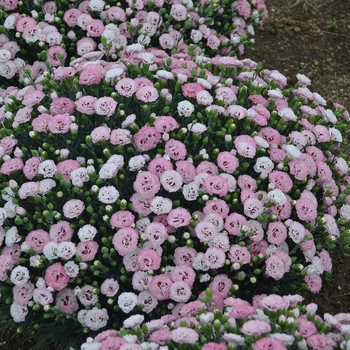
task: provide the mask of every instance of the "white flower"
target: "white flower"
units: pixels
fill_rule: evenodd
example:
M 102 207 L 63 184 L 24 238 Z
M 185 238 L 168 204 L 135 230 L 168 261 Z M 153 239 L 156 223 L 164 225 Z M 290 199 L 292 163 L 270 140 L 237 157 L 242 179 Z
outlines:
M 331 139 L 332 140 L 338 142 L 343 142 L 343 138 L 341 133 L 338 129 L 334 128 L 330 128 L 329 131 Z
M 272 200 L 279 205 L 283 205 L 285 203 L 287 199 L 284 193 L 279 189 L 275 189 L 269 192 L 268 193 L 268 197 Z
M 196 124 L 191 123 L 187 125 L 187 129 L 195 134 L 200 134 L 204 133 L 207 129 L 207 128 L 204 124 L 200 123 L 194 123 Z
M 58 258 L 56 254 L 57 249 L 58 245 L 56 242 L 50 241 L 45 245 L 43 249 L 43 253 L 47 259 L 48 260 L 53 260 Z
M 189 117 L 191 116 L 194 111 L 194 106 L 191 102 L 187 101 L 182 101 L 178 103 L 177 109 L 180 116 Z
M 89 4 L 89 8 L 93 11 L 102 12 L 104 8 L 105 2 L 102 0 L 90 0 Z
M 104 186 L 99 189 L 99 192 L 98 197 L 99 201 L 105 204 L 111 204 L 116 202 L 120 195 L 118 190 L 113 186 Z
M 4 23 L 5 24 L 3 24 L 6 29 L 14 29 L 16 25 L 16 16 L 12 14 L 13 15 L 9 15 L 6 19 Z
M 11 282 L 17 286 L 22 286 L 27 283 L 30 277 L 29 271 L 26 267 L 19 265 L 20 266 L 16 266 L 12 271 L 10 277 Z
M 56 253 L 59 258 L 63 258 L 64 260 L 68 260 L 72 258 L 76 253 L 76 249 L 77 250 L 74 243 L 72 242 L 60 242 L 59 244 L 58 242 L 57 252 L 58 253 Z
M 97 233 L 97 229 L 93 226 L 89 224 L 88 224 L 86 225 L 85 225 L 79 229 L 78 234 L 79 239 L 83 242 L 89 241 L 94 239 L 94 238 Z
M 171 211 L 172 207 L 172 200 L 169 199 L 164 197 L 158 196 L 156 196 L 151 202 L 151 207 L 153 212 L 158 215 L 165 214 L 169 213 Z
M 11 246 L 16 243 L 19 242 L 20 242 L 21 239 L 18 233 L 18 230 L 16 226 L 13 226 L 6 232 L 5 241 L 6 246 Z M 6 216 L 7 218 L 7 215 Z
M 140 325 L 144 320 L 144 316 L 139 314 L 136 314 L 131 316 L 125 320 L 124 320 L 123 324 L 124 328 L 134 328 Z
M 50 190 L 56 186 L 56 184 L 55 180 L 51 179 L 44 179 L 39 182 L 40 187 L 39 188 L 39 192 L 42 196 L 43 195 L 47 194 Z
M 192 182 L 191 183 L 183 185 L 182 191 L 184 198 L 188 201 L 193 201 L 197 199 L 198 197 L 198 187 L 196 183 Z
M 137 305 L 138 303 L 138 299 L 136 294 L 135 293 L 127 292 L 123 292 L 125 293 L 121 293 L 118 298 L 118 305 L 120 308 L 124 313 L 128 313 L 132 311 Z
M 191 34 L 191 39 L 192 39 L 194 43 L 198 43 L 202 38 L 203 37 L 202 33 L 198 30 L 192 29 Z
M 302 154 L 298 148 L 296 146 L 292 145 L 283 145 L 282 148 L 285 152 L 293 158 L 299 158 Z
M 145 160 L 144 156 L 140 155 L 136 156 L 135 156 L 131 158 L 130 159 L 128 165 L 129 165 L 130 171 L 135 171 L 139 170 L 146 164 L 146 160 Z
M 22 322 L 24 321 L 26 316 L 28 313 L 28 309 L 26 305 L 20 305 L 15 302 L 13 302 L 10 308 L 10 313 L 12 317 L 15 322 Z
M 159 79 L 170 80 L 174 79 L 174 74 L 165 70 L 158 70 L 156 74 L 155 75 L 156 78 Z
M 72 261 L 68 261 L 64 266 L 65 271 L 66 273 L 69 277 L 74 278 L 78 276 L 80 268 L 79 269 L 79 265 L 76 264 Z

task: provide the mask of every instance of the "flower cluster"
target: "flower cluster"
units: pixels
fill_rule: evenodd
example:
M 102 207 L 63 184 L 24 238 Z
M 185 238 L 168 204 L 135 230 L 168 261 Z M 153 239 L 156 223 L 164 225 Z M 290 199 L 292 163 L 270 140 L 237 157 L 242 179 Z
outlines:
M 9 87 L 3 93 L 1 144 L 2 159 L 0 169 L 2 201 L 1 212 L 1 270 L 2 292 L 11 306 L 9 311 L 16 322 L 25 321 L 28 312 L 50 318 L 65 314 L 73 314 L 82 327 L 97 331 L 116 319 L 120 322 L 140 309 L 148 316 L 165 314 L 168 305 L 185 303 L 197 297 L 209 286 L 220 303 L 227 296 L 246 296 L 251 290 L 263 292 L 297 288 L 304 283 L 313 293 L 321 290 L 322 274 L 332 270 L 331 259 L 327 250 L 348 224 L 348 198 L 341 192 L 347 188 L 349 167 L 343 155 L 335 157 L 332 152 L 342 141 L 341 130 L 347 127 L 348 113 L 339 105 L 334 111 L 325 108 L 325 101 L 306 87 L 306 77 L 300 75 L 296 87 L 286 88 L 286 78 L 278 72 L 263 70 L 253 61 L 226 57 L 216 57 L 210 60 L 201 55 L 195 61 L 187 54 L 168 55 L 163 51 L 155 51 L 151 54 L 157 68 L 136 64 L 132 57 L 121 62 L 92 64 L 88 61 L 44 75 L 42 82 L 22 87 Z M 72 73 L 68 78 L 56 74 L 67 69 Z M 336 117 L 346 116 L 340 125 Z
M 3 24 L 0 40 L 0 76 L 10 79 L 19 73 L 20 79 L 28 79 L 26 72 L 30 71 L 30 78 L 35 80 L 43 70 L 64 65 L 74 60 L 86 59 L 91 60 L 105 58 L 109 61 L 127 57 L 148 47 L 160 47 L 169 53 L 187 52 L 189 44 L 194 44 L 198 53 L 203 51 L 212 55 L 218 52 L 234 55 L 238 52 L 243 53 L 245 46 L 252 46 L 255 26 L 262 24 L 267 17 L 267 11 L 263 0 L 249 1 L 245 0 L 209 1 L 173 1 L 165 0 L 147 1 L 141 0 L 118 3 L 102 0 L 74 1 L 74 7 L 69 7 L 64 12 L 61 4 L 51 1 L 42 3 L 36 2 L 30 6 L 17 1 L 0 1 L 4 9 L 0 15 L 0 20 Z M 147 61 L 147 55 L 143 55 L 142 59 Z
M 252 304 L 242 299 L 236 298 L 226 298 L 219 306 L 213 298 L 209 289 L 205 296 L 198 300 L 173 309 L 171 314 L 164 315 L 162 318 L 143 323 L 144 317 L 139 314 L 130 317 L 124 321 L 123 328 L 118 331 L 114 330 L 107 330 L 98 334 L 94 339 L 90 338 L 81 346 L 81 350 L 130 349 L 140 350 L 145 349 L 172 349 L 190 346 L 191 349 L 222 350 L 241 348 L 258 350 L 267 349 L 332 349 L 336 348 L 347 349 L 350 341 L 349 334 L 349 328 L 350 314 L 341 313 L 336 315 L 325 314 L 323 319 L 317 315 L 317 305 L 312 303 L 306 305 L 302 304 L 303 298 L 299 295 L 287 295 L 282 297 L 278 295 L 258 295 L 254 297 Z
M 176 315 L 184 304 L 196 305 L 206 289 L 210 288 L 212 308 L 235 307 L 235 300 L 244 300 L 263 293 L 284 293 L 301 287 L 316 293 L 321 289 L 323 276 L 333 270 L 329 251 L 340 237 L 348 241 L 350 212 L 348 155 L 338 150 L 349 130 L 349 112 L 336 103 L 332 111 L 322 97 L 309 89 L 310 80 L 299 73 L 297 85 L 288 88 L 286 77 L 279 72 L 264 69 L 252 60 L 217 54 L 240 50 L 246 34 L 253 34 L 253 25 L 261 23 L 265 7 L 261 0 L 178 2 L 129 0 L 123 5 L 94 0 L 74 3 L 74 7 L 48 1 L 42 6 L 0 0 L 5 31 L 0 36 L 0 74 L 10 80 L 18 72 L 20 79 L 17 85 L 7 84 L 0 92 L 0 291 L 6 312 L 16 322 L 39 329 L 53 322 L 67 335 L 74 333 L 74 338 L 109 328 L 117 329 L 163 317 L 164 324 L 175 321 L 177 330 L 165 329 L 164 342 L 186 343 L 186 339 L 201 339 L 201 334 L 184 329 L 188 324 L 167 315 L 171 308 Z M 297 328 L 294 322 L 288 334 L 303 346 L 310 338 L 295 335 Z M 266 306 L 243 304 L 248 318 Z M 265 322 L 261 334 L 244 333 L 247 338 L 277 331 Z M 286 300 L 281 309 L 288 309 L 291 299 L 274 296 L 274 300 Z M 231 310 L 219 317 L 241 319 Z M 95 341 L 117 342 L 103 335 Z M 137 348 L 134 337 L 129 336 L 131 347 Z M 234 333 L 235 326 L 231 319 L 229 333 Z M 118 346 L 128 349 L 125 338 Z M 213 324 L 216 335 L 222 327 Z M 192 318 L 195 325 L 205 322 Z M 31 52 L 40 54 L 31 58 Z

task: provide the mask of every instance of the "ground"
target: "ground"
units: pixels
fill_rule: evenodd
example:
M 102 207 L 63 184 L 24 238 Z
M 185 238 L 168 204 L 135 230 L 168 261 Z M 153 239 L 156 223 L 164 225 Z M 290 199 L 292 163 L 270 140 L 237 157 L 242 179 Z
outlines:
M 350 23 L 348 17 L 350 10 L 350 0 L 266 0 L 270 15 L 264 26 L 256 31 L 255 52 L 246 52 L 245 56 L 262 63 L 264 68 L 278 70 L 287 77 L 291 85 L 296 82 L 296 73 L 302 73 L 309 77 L 312 81 L 311 89 L 322 95 L 327 100 L 330 108 L 333 102 L 341 103 L 350 110 Z M 333 263 L 333 274 L 324 284 L 322 291 L 318 294 L 314 295 L 303 293 L 309 302 L 316 302 L 319 306 L 319 314 L 323 316 L 325 312 L 333 314 L 341 312 L 350 312 L 350 257 L 341 249 L 339 248 L 332 253 Z M 26 337 L 18 335 L 12 338 L 16 328 L 12 328 L 6 331 L 0 331 L 0 346 L 2 350 L 10 350 L 14 349 L 29 350 L 34 348 L 35 342 L 26 343 Z M 40 350 L 55 350 L 51 346 Z

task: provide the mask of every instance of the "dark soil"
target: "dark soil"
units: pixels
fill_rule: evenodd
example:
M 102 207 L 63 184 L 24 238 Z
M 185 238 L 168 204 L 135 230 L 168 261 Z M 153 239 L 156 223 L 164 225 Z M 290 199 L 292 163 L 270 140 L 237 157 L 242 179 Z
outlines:
M 257 30 L 256 35 L 255 52 L 246 52 L 245 56 L 262 63 L 264 68 L 272 70 L 278 70 L 287 77 L 290 84 L 296 83 L 296 73 L 302 73 L 309 77 L 312 81 L 311 89 L 322 95 L 328 102 L 331 108 L 333 102 L 339 103 L 350 109 L 350 22 L 348 18 L 350 11 L 350 0 L 265 0 L 269 10 L 269 18 L 263 27 Z M 323 316 L 326 312 L 333 314 L 341 312 L 350 312 L 350 258 L 345 251 L 340 248 L 332 252 L 333 264 L 333 272 L 331 277 L 325 281 L 323 288 L 319 294 L 314 295 L 310 293 L 300 292 L 310 302 L 316 302 L 319 306 L 319 314 Z M 0 349 L 5 350 L 30 350 L 35 348 L 35 341 L 28 342 L 26 336 L 16 335 L 16 326 L 0 332 Z M 39 348 L 43 350 L 54 350 L 53 346 Z
M 312 81 L 311 90 L 317 92 L 326 99 L 330 109 L 334 102 L 339 103 L 350 109 L 350 23 L 348 16 L 350 9 L 350 0 L 300 0 L 298 5 L 293 6 L 298 0 L 265 0 L 270 14 L 264 26 L 257 30 L 255 40 L 255 52 L 247 52 L 245 56 L 262 63 L 264 68 L 272 70 L 277 69 L 288 78 L 288 82 L 293 85 L 297 82 L 296 74 L 300 73 L 304 74 Z M 333 266 L 332 276 L 324 283 L 321 292 L 315 295 L 308 293 L 303 293 L 309 302 L 316 302 L 319 306 L 318 312 L 322 317 L 325 312 L 335 314 L 341 312 L 350 312 L 350 257 L 341 248 L 332 252 Z M 308 2 L 309 6 L 305 6 Z

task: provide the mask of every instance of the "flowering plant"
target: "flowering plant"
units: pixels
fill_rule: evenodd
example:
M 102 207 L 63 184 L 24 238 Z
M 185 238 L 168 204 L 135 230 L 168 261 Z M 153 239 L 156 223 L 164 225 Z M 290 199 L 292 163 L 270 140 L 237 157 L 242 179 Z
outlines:
M 332 349 L 336 348 L 347 349 L 350 340 L 349 333 L 350 314 L 341 313 L 336 315 L 325 314 L 323 319 L 316 314 L 317 305 L 312 303 L 306 305 L 302 304 L 303 298 L 299 295 L 287 295 L 282 297 L 278 295 L 258 295 L 254 297 L 252 304 L 239 298 L 225 298 L 223 308 L 218 309 L 211 304 L 212 293 L 209 289 L 201 300 L 188 303 L 179 307 L 170 314 L 166 315 L 159 319 L 143 323 L 144 317 L 140 314 L 131 316 L 124 321 L 123 328 L 118 331 L 114 330 L 107 330 L 97 335 L 94 339 L 90 338 L 81 346 L 81 350 L 128 349 L 164 349 L 185 348 L 211 350 L 223 350 L 239 348 L 259 350 L 266 349 Z
M 347 189 L 349 179 L 346 155 L 332 156 L 342 141 L 341 131 L 347 130 L 348 112 L 337 104 L 334 112 L 325 108 L 323 97 L 308 90 L 309 79 L 299 74 L 297 86 L 286 88 L 286 78 L 277 71 L 263 70 L 252 60 L 218 56 L 211 59 L 198 55 L 195 60 L 188 54 L 167 55 L 164 51 L 153 50 L 149 55 L 153 64 L 139 64 L 130 57 L 117 62 L 85 61 L 44 74 L 42 81 L 22 88 L 8 87 L 2 94 L 1 120 L 3 124 L 0 143 L 2 155 L 0 170 L 2 200 L 1 205 L 1 245 L 0 266 L 1 294 L 10 308 L 9 312 L 16 322 L 37 322 L 39 328 L 46 319 L 61 320 L 63 332 L 97 331 L 109 325 L 119 329 L 124 320 L 132 314 L 141 312 L 151 319 L 167 313 L 167 307 L 196 300 L 209 285 L 219 306 L 227 296 L 248 297 L 250 293 L 282 292 L 304 286 L 313 292 L 321 290 L 323 272 L 331 272 L 332 266 L 328 250 L 348 225 L 349 213 L 346 194 L 340 193 Z
M 267 11 L 264 2 L 260 0 L 190 1 L 185 2 L 164 0 L 146 1 L 139 0 L 135 1 L 128 0 L 117 4 L 113 1 L 96 0 L 86 1 L 74 1 L 74 6 L 67 6 L 67 0 L 57 3 L 53 1 L 43 3 L 35 1 L 34 5 L 24 2 L 1 0 L 0 4 L 6 10 L 0 12 L 0 30 L 0 76 L 10 79 L 19 73 L 20 79 L 28 79 L 23 67 L 29 70 L 34 80 L 51 66 L 56 67 L 69 64 L 73 60 L 87 59 L 92 60 L 104 58 L 108 61 L 126 57 L 147 47 L 160 47 L 169 53 L 186 52 L 189 44 L 194 44 L 198 53 L 203 51 L 211 55 L 221 52 L 227 54 L 234 55 L 238 52 L 242 54 L 245 46 L 251 46 L 253 41 L 254 27 L 261 24 L 267 17 Z

